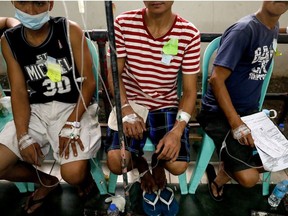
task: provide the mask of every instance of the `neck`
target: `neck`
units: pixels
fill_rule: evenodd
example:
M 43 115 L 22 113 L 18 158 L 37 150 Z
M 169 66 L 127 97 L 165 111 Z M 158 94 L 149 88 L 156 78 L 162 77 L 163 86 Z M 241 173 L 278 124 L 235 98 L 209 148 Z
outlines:
M 169 11 L 159 14 L 150 13 L 149 10 L 146 9 L 145 18 L 146 24 L 150 26 L 159 26 L 157 27 L 167 26 L 167 23 L 170 23 L 171 19 L 175 16 L 172 12 L 173 11 Z
M 149 12 L 146 8 L 146 12 L 144 17 L 146 25 L 151 35 L 155 38 L 159 38 L 165 35 L 171 28 L 174 22 L 176 15 L 174 14 L 170 11 L 168 11 L 164 13 L 159 14 L 155 14 L 149 13 Z
M 273 30 L 278 21 L 280 17 L 281 16 L 273 16 L 269 14 L 270 13 L 264 11 L 260 9 L 260 10 L 257 11 L 255 15 L 256 15 L 257 19 L 262 23 L 268 28 L 271 30 Z
M 24 34 L 27 41 L 30 45 L 34 46 L 38 46 L 43 43 L 46 39 L 49 33 L 50 29 L 50 25 L 47 21 L 39 30 L 32 30 L 25 27 L 24 28 Z

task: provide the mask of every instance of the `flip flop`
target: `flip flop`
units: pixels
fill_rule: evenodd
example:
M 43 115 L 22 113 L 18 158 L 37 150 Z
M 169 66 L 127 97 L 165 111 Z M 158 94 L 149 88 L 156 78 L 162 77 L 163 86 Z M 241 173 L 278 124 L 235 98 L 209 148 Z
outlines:
M 35 192 L 30 196 L 28 197 L 27 204 L 25 204 L 22 208 L 22 215 L 33 215 L 37 214 L 39 210 L 40 210 L 43 205 L 43 204 L 50 196 L 58 191 L 61 191 L 61 187 L 59 183 L 58 185 L 45 196 L 42 198 L 34 200 L 33 197 L 34 199 Z M 37 204 L 40 204 L 40 206 L 31 213 L 26 212 L 33 206 Z M 25 208 L 27 205 L 27 210 L 25 210 Z
M 162 191 L 161 189 L 159 200 L 160 198 L 162 210 L 162 214 L 165 216 L 176 216 L 179 210 L 179 205 L 176 200 L 174 196 L 174 192 L 171 188 L 167 187 L 165 187 Z
M 159 201 L 160 194 L 160 190 L 159 190 L 152 193 L 145 193 L 147 192 L 143 191 L 143 209 L 146 214 L 150 216 L 160 216 L 161 214 L 162 208 L 161 210 L 161 205 Z
M 216 173 L 214 169 L 213 165 L 209 164 L 208 165 L 206 169 L 206 172 L 208 180 L 208 186 L 209 192 L 212 198 L 216 201 L 222 201 L 223 199 L 223 192 L 221 196 L 220 192 L 223 190 L 224 186 L 219 187 L 217 183 L 214 181 L 216 177 Z M 214 195 L 212 189 L 212 184 L 216 187 L 217 191 L 217 196 Z

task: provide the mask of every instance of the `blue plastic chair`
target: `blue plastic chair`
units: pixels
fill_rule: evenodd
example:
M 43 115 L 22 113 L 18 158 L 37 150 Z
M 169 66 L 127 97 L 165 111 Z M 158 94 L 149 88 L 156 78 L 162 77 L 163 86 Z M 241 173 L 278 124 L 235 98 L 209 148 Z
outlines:
M 182 195 L 187 194 L 188 194 L 188 188 L 187 181 L 186 172 L 185 172 L 178 176 L 178 179 L 181 193 Z M 110 172 L 109 179 L 108 188 L 108 192 L 111 193 L 115 193 L 115 191 L 117 183 L 118 175 L 114 174 L 115 173 Z M 153 152 L 155 151 L 155 147 L 152 142 L 150 138 L 148 137 L 144 146 L 143 149 L 144 152 Z M 178 98 L 181 98 L 182 90 L 182 74 L 180 70 L 178 73 L 178 77 L 177 92 Z
M 204 132 L 203 133 L 202 144 L 199 150 L 197 158 L 195 165 L 189 184 L 189 193 L 194 195 L 209 162 L 213 154 L 215 149 L 215 145 L 212 139 Z M 204 96 L 207 90 L 207 84 L 209 72 L 209 64 L 212 56 L 214 52 L 218 49 L 221 37 L 218 37 L 211 41 L 208 45 L 204 53 L 202 63 L 202 97 Z M 265 97 L 271 76 L 273 70 L 274 62 L 273 59 L 266 76 L 262 87 L 261 96 L 259 103 L 259 110 L 261 110 Z M 262 192 L 263 196 L 267 195 L 269 194 L 270 172 L 264 172 L 263 177 Z

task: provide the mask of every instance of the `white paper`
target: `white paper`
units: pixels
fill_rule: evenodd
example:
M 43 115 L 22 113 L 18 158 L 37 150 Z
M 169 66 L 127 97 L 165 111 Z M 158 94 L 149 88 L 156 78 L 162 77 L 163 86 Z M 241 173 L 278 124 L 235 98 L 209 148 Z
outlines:
M 251 133 L 254 140 L 255 145 L 262 161 L 264 168 L 269 171 L 277 171 L 282 170 L 288 168 L 288 141 L 278 128 L 267 116 L 264 112 L 260 112 L 245 117 L 241 117 L 242 121 L 251 129 Z

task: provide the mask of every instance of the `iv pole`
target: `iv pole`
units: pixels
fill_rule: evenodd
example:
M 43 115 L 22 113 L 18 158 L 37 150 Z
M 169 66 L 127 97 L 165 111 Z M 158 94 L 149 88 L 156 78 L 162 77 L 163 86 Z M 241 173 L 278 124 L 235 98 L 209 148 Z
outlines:
M 126 203 L 126 216 L 131 215 L 131 205 L 129 197 L 128 185 L 127 170 L 127 164 L 125 152 L 125 147 L 126 145 L 123 133 L 122 117 L 121 108 L 120 92 L 119 85 L 119 81 L 117 61 L 115 40 L 114 23 L 114 22 L 112 6 L 112 1 L 105 1 L 106 19 L 107 22 L 108 38 L 110 50 L 110 57 L 111 63 L 112 73 L 114 88 L 115 101 L 116 111 L 118 130 L 119 142 L 121 145 L 121 162 L 123 179 L 123 183 Z

